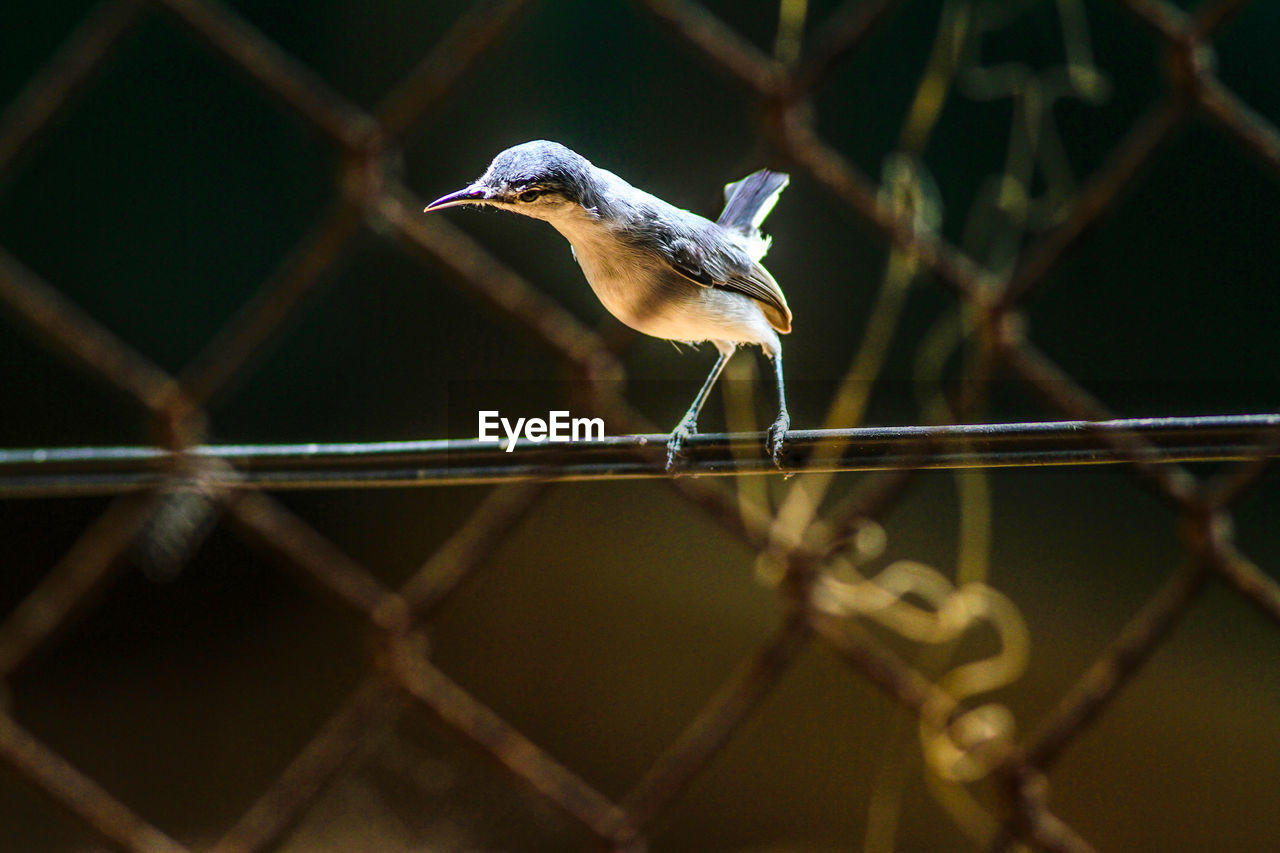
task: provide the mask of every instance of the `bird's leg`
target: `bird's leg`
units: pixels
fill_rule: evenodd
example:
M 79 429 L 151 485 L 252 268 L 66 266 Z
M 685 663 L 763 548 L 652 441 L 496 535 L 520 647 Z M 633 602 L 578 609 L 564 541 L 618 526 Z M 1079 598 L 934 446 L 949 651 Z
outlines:
M 723 370 L 727 362 L 736 349 L 736 344 L 715 342 L 719 352 L 719 356 L 710 373 L 688 410 L 672 433 L 667 445 L 667 459 L 666 468 L 669 472 L 673 467 L 674 461 L 681 451 L 684 441 L 688 436 L 696 433 L 696 424 L 698 416 L 713 386 Z
M 768 430 L 766 446 L 776 466 L 780 468 L 787 433 L 790 426 L 790 419 L 786 403 L 781 352 L 780 348 L 777 353 L 769 355 L 775 372 L 780 411 L 775 421 Z

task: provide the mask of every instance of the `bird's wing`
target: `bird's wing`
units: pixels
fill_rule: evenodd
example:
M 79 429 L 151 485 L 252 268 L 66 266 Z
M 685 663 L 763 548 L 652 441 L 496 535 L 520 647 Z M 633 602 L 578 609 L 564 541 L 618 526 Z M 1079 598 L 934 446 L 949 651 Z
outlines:
M 686 278 L 702 286 L 717 287 L 741 293 L 759 302 L 772 326 L 780 333 L 790 332 L 792 315 L 781 289 L 771 274 L 758 263 L 750 259 L 745 252 L 736 252 L 707 246 L 697 240 L 677 237 L 666 244 L 664 254 L 673 269 Z

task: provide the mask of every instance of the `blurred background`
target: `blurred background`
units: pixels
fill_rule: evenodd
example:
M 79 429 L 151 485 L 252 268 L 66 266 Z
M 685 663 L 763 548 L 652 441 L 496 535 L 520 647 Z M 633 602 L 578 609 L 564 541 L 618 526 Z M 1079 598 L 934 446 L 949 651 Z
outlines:
M 884 234 L 770 145 L 759 100 L 636 3 L 545 1 L 486 5 L 519 14 L 425 111 L 393 134 L 386 167 L 420 201 L 463 187 L 505 146 L 551 138 L 670 202 L 714 217 L 724 184 L 766 165 L 794 173 L 766 228 L 775 240 L 768 261 L 796 316 L 784 345 L 794 427 L 818 428 L 837 397 L 866 425 L 946 421 L 942 394 L 971 380 L 970 334 L 955 294 L 890 246 Z M 182 374 L 344 196 L 339 148 L 164 9 L 147 8 L 92 77 L 21 156 L 0 162 L 0 248 L 162 370 Z M 621 798 L 740 664 L 779 628 L 783 608 L 755 551 L 661 481 L 551 485 L 426 626 L 432 664 L 608 797 Z M 219 837 L 280 774 L 368 671 L 368 624 L 287 571 L 269 549 L 218 523 L 178 572 L 159 572 L 131 552 L 59 632 L 8 676 L 5 705 L 26 729 L 168 835 L 199 850 Z M 886 205 L 909 211 L 1002 280 L 1025 248 L 1066 220 L 1078 195 L 1167 91 L 1165 47 L 1138 17 L 1115 2 L 910 2 L 897 3 L 812 92 L 813 123 L 825 143 L 885 189 Z M 1169 136 L 1098 223 L 1020 306 L 1027 336 L 1082 388 L 1124 417 L 1274 412 L 1280 379 L 1280 186 L 1275 169 L 1213 123 L 1194 117 Z M 471 295 L 445 267 L 411 250 L 372 212 L 254 358 L 207 400 L 209 442 L 328 442 L 473 437 L 476 388 L 506 413 L 536 416 L 572 397 L 576 381 L 530 331 Z M 1129 686 L 1073 741 L 1051 773 L 1053 811 L 1101 850 L 1273 850 L 1280 841 L 1280 633 L 1256 606 L 1213 582 Z M 919 560 L 954 581 L 979 580 L 1012 602 L 1029 638 L 1026 667 L 979 701 L 1006 705 L 1024 734 L 1044 716 L 1187 557 L 1176 511 L 1127 469 L 1097 468 L 919 473 L 872 526 L 884 544 L 867 561 Z M 756 711 L 647 832 L 652 850 L 972 850 L 991 840 L 925 766 L 912 717 L 818 642 L 805 649 Z M 436 718 L 417 710 L 402 715 L 321 792 L 283 843 L 286 850 L 589 850 L 577 824 Z M 281 3 L 235 0 L 223 6 L 358 110 L 373 113 L 474 5 L 463 0 Z M 626 373 L 620 390 L 661 430 L 678 421 L 715 354 L 630 336 L 595 301 L 561 238 L 541 222 L 460 209 L 440 215 L 616 350 Z M 0 448 L 154 443 L 163 437 L 143 408 L 0 309 Z M 478 508 L 488 488 L 462 487 L 278 493 L 272 496 L 389 587 L 402 585 Z M 0 614 L 11 614 L 112 502 L 106 497 L 0 500 Z M 1246 4 L 1214 38 L 1217 77 L 1266 121 L 1280 122 L 1280 5 Z M 700 4 L 757 51 L 789 64 L 840 19 L 881 3 L 703 0 Z M 0 14 L 0 104 L 14 104 L 96 4 L 7 2 Z M 47 851 L 98 849 L 102 842 L 8 766 L 0 768 L 0 847 Z M 1233 507 L 1235 542 L 1273 578 L 1280 551 L 1280 487 L 1269 473 Z M 704 432 L 726 427 L 726 409 L 767 420 L 773 398 L 757 353 L 742 354 L 703 416 Z M 1063 419 L 1015 376 L 997 371 L 965 421 Z M 993 653 L 996 635 L 980 625 L 938 656 L 884 628 L 882 640 L 935 677 Z M 743 483 L 743 497 L 776 508 L 804 477 Z M 859 493 L 867 476 L 842 474 L 822 492 L 824 508 Z

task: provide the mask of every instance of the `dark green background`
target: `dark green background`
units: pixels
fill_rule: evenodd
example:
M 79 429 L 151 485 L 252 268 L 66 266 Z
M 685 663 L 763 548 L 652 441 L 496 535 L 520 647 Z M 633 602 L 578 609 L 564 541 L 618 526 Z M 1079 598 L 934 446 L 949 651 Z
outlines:
M 161 13 L 150 13 L 98 78 L 0 183 L 0 246 L 166 370 L 180 370 L 249 298 L 336 198 L 337 151 Z M 430 630 L 438 665 L 606 794 L 620 796 L 778 619 L 772 596 L 752 578 L 753 555 L 659 483 L 557 486 Z M 157 583 L 132 570 L 10 683 L 17 718 L 131 806 L 185 843 L 212 838 L 247 807 L 356 682 L 365 658 L 362 628 L 220 527 L 177 581 Z M 1195 121 L 1162 150 L 1119 205 L 1025 306 L 1031 339 L 1122 416 L 1276 411 L 1280 181 L 1221 131 Z M 403 141 L 403 181 L 425 200 L 463 186 L 503 147 L 533 138 L 554 138 L 675 204 L 714 214 L 722 184 L 768 162 L 747 96 L 628 3 L 544 0 Z M 1104 850 L 1274 849 L 1280 830 L 1273 798 L 1280 780 L 1280 635 L 1242 600 L 1214 590 L 1053 774 L 1055 810 Z M 366 232 L 249 374 L 210 406 L 214 440 L 279 442 L 436 438 L 450 433 L 449 383 L 558 379 L 560 369 L 527 335 L 492 316 L 378 235 Z M 999 696 L 1029 729 L 1181 559 L 1175 516 L 1124 471 L 995 472 L 992 583 L 1022 607 L 1034 637 L 1029 675 Z M 886 699 L 816 648 L 656 829 L 654 850 L 857 849 L 892 709 Z M 356 846 L 353 825 L 429 849 L 561 849 L 582 839 L 564 819 L 432 724 L 413 720 L 356 776 L 331 790 L 294 843 Z M 881 238 L 799 173 L 770 219 L 770 264 L 796 315 L 785 343 L 795 426 L 813 427 L 858 345 L 887 254 Z M 353 103 L 371 110 L 469 5 L 465 2 L 234 2 L 231 7 Z M 0 447 L 145 442 L 152 435 L 138 408 L 48 350 L 10 315 L 0 311 Z M 873 178 L 895 145 L 939 21 L 940 2 L 906 2 L 816 95 L 818 126 L 828 141 Z M 484 496 L 480 489 L 283 494 L 283 501 L 389 584 L 403 581 Z M 1106 103 L 1063 102 L 1054 110 L 1068 161 L 1083 180 L 1163 91 L 1158 44 L 1115 3 L 1085 3 L 1096 63 L 1112 81 Z M 977 101 L 953 91 L 924 157 L 944 201 L 943 233 L 959 242 L 984 179 L 1001 170 L 1012 111 L 1008 100 Z M 590 326 L 611 327 L 559 237 L 539 222 L 458 210 L 444 215 Z M 48 571 L 105 503 L 102 499 L 0 502 L 0 599 L 6 612 Z M 1258 0 L 1218 40 L 1222 80 L 1269 120 L 1280 121 L 1280 6 Z M 87 12 L 91 4 L 8 2 L 0 13 L 0 103 L 9 103 Z M 947 568 L 955 562 L 955 477 L 926 474 L 886 520 L 891 554 Z M 927 279 L 912 291 L 868 422 L 916 423 L 913 361 L 921 337 L 954 300 Z M 674 424 L 712 358 L 643 339 L 625 357 L 650 418 Z M 81 832 L 6 771 L 0 773 L 0 835 L 29 850 L 79 849 Z M 984 63 L 1062 64 L 1055 4 L 1037 2 L 984 42 Z M 917 777 L 906 790 L 900 849 L 969 850 Z M 1240 505 L 1240 546 L 1269 571 L 1280 553 L 1274 477 Z M 723 0 L 705 5 L 764 50 L 771 49 L 777 4 Z M 1001 381 L 986 418 L 1058 418 L 1013 382 Z M 837 5 L 814 0 L 811 31 Z M 716 398 L 704 426 L 723 423 Z

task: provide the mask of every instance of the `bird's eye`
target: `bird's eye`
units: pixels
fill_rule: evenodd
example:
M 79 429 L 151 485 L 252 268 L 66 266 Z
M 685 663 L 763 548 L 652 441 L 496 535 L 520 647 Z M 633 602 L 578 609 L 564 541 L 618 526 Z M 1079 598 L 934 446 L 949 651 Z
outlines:
M 532 202 L 539 198 L 543 193 L 544 191 L 540 189 L 528 189 L 518 194 L 517 199 L 522 202 Z

